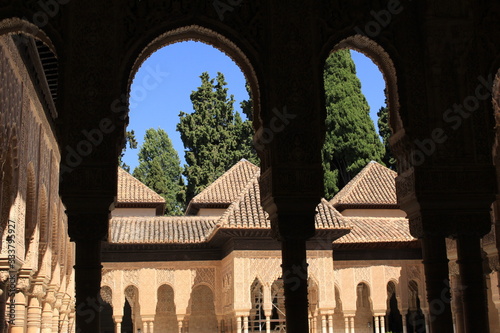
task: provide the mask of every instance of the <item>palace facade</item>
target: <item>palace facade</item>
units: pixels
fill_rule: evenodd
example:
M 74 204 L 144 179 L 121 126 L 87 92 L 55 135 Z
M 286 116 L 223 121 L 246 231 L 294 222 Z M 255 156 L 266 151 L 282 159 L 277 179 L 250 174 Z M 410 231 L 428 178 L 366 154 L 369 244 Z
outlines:
M 321 150 L 325 134 L 324 62 L 330 53 L 345 48 L 361 52 L 372 59 L 385 77 L 392 151 L 397 160 L 396 193 L 398 208 L 404 211 L 411 236 L 420 241 L 423 280 L 409 288 L 418 298 L 429 332 L 491 332 L 497 330 L 498 284 L 498 199 L 500 95 L 500 5 L 498 1 L 432 0 L 243 1 L 221 0 L 0 0 L 0 201 L 2 305 L 16 315 L 0 323 L 14 332 L 72 330 L 93 333 L 100 331 L 100 296 L 104 265 L 112 264 L 110 249 L 121 246 L 110 232 L 110 215 L 117 205 L 118 187 L 117 160 L 124 144 L 131 82 L 144 60 L 161 47 L 187 40 L 206 42 L 229 55 L 244 72 L 252 92 L 254 141 L 261 163 L 256 200 L 268 217 L 271 238 L 267 250 L 281 257 L 281 274 L 270 278 L 233 276 L 233 280 L 214 287 L 193 278 L 192 270 L 181 278 L 198 289 L 193 300 L 214 298 L 214 314 L 208 324 L 233 330 L 253 322 L 252 303 L 230 295 L 225 301 L 217 300 L 233 284 L 241 283 L 239 290 L 247 290 L 256 281 L 255 296 L 262 285 L 263 299 L 259 318 L 282 321 L 271 309 L 284 308 L 287 333 L 306 333 L 320 324 L 330 330 L 344 320 L 344 329 L 367 321 L 354 312 L 353 298 L 339 288 L 340 302 L 323 303 L 322 290 L 327 290 L 313 264 L 305 265 L 312 250 L 322 251 L 325 237 L 333 241 L 333 268 L 355 264 L 361 255 L 387 255 L 388 245 L 368 250 L 370 243 L 341 243 L 356 235 L 355 228 L 341 238 L 345 225 L 325 224 L 316 211 L 333 206 L 343 217 L 340 221 L 359 220 L 359 237 L 369 232 L 370 220 L 348 215 L 357 209 L 322 202 L 323 182 Z M 247 246 L 248 229 L 260 236 L 266 229 L 261 225 L 251 227 L 219 225 L 221 216 L 210 221 L 187 217 L 188 222 L 197 226 L 197 233 L 163 234 L 178 240 L 174 246 L 186 247 L 190 236 L 206 251 L 188 250 L 194 256 L 207 252 L 211 263 L 234 257 L 234 263 L 252 261 L 236 255 Z M 382 330 L 386 323 L 383 303 L 369 277 L 356 292 L 374 303 L 359 302 L 373 313 L 372 328 Z M 178 326 L 193 327 L 200 309 L 187 300 L 174 302 Z M 401 314 L 418 310 L 402 297 L 410 282 L 403 273 L 401 283 L 391 285 Z M 162 286 L 162 295 L 182 296 L 168 277 L 161 277 L 150 296 Z M 151 261 L 156 254 L 178 252 L 145 244 L 141 259 Z M 277 295 L 275 281 L 281 277 L 284 301 L 272 302 L 266 294 Z M 154 318 L 141 318 L 142 329 L 154 330 Z M 309 302 L 309 291 L 318 289 L 318 303 Z M 364 269 L 345 268 L 346 276 L 353 276 Z M 154 315 L 153 309 L 134 310 L 134 314 Z M 413 253 L 410 244 L 410 249 L 393 251 L 405 256 Z M 168 265 L 183 258 L 173 257 L 164 260 Z M 213 251 L 214 243 L 227 244 Z M 230 211 L 228 206 L 209 208 Z M 15 293 L 15 302 L 8 300 Z

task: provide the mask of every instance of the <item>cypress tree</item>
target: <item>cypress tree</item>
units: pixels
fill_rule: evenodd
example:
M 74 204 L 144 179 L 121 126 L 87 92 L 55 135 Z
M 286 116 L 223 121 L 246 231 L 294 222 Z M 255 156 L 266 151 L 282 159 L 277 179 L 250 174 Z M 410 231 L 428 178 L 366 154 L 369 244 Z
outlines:
M 190 114 L 181 111 L 179 115 L 180 119 L 177 129 L 180 133 L 185 149 L 185 159 L 187 164 L 184 169 L 184 175 L 187 179 L 186 197 L 188 201 L 219 177 L 232 166 L 243 158 L 255 160 L 255 152 L 250 144 L 253 131 L 250 120 L 243 121 L 239 113 L 233 111 L 234 95 L 228 96 L 224 75 L 220 71 L 215 79 L 210 79 L 209 74 L 205 72 L 201 74 L 201 86 L 190 95 L 194 112 Z M 245 105 L 250 104 L 251 109 L 251 102 L 247 101 Z
M 322 152 L 325 175 L 325 198 L 330 199 L 358 173 L 371 159 L 381 163 L 384 153 L 384 148 L 375 130 L 374 124 L 369 115 L 369 106 L 361 90 L 361 83 L 357 77 L 354 63 L 348 50 L 340 50 L 330 55 L 326 62 L 324 70 L 325 95 L 326 99 L 326 133 L 324 146 Z
M 181 176 L 182 170 L 177 152 L 173 147 L 172 143 L 166 132 L 162 129 L 156 130 L 152 128 L 147 130 L 144 138 L 144 142 L 138 154 L 139 160 L 139 164 L 133 173 L 134 176 L 166 200 L 166 204 L 165 215 L 183 215 L 185 198 L 183 193 L 184 189 L 183 181 Z
M 390 135 L 391 135 L 391 131 L 389 127 L 388 118 L 389 115 L 387 106 L 384 106 L 377 112 L 378 120 L 379 133 L 382 138 L 385 149 L 385 153 L 383 156 L 382 160 L 386 166 L 393 170 L 397 169 L 396 168 L 396 160 L 393 156 L 391 152 L 389 141 Z

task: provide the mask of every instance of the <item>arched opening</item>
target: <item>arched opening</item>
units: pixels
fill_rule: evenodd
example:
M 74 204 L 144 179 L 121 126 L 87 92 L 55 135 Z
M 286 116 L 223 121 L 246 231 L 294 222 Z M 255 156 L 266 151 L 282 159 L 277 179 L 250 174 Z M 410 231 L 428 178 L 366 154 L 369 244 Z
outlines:
M 271 331 L 286 332 L 286 322 L 285 305 L 284 290 L 284 286 L 282 278 L 279 278 L 275 281 L 274 281 L 271 287 L 272 306 L 271 317 Z
M 188 327 L 190 332 L 197 332 L 204 333 L 217 332 L 218 328 L 217 317 L 216 317 L 213 291 L 207 285 L 199 285 L 193 288 L 190 299 L 191 303 Z
M 226 37 L 210 29 L 196 25 L 191 25 L 169 31 L 155 38 L 144 48 L 133 53 L 126 60 L 124 66 L 130 70 L 125 69 L 122 73 L 130 73 L 125 91 L 129 94 L 134 77 L 145 60 L 149 57 L 156 51 L 164 47 L 178 42 L 193 41 L 202 42 L 212 46 L 224 53 L 234 61 L 241 69 L 244 74 L 252 92 L 254 116 L 254 128 L 258 128 L 260 124 L 260 93 L 257 75 L 253 65 L 250 60 L 240 47 Z
M 250 311 L 249 322 L 249 332 L 261 332 L 266 330 L 266 316 L 264 312 L 263 305 L 263 287 L 259 280 L 256 278 L 252 284 L 250 288 L 251 297 L 251 301 L 252 307 Z
M 409 333 L 426 332 L 425 318 L 420 306 L 419 287 L 417 281 L 411 280 L 408 285 L 409 297 L 409 307 L 407 317 L 407 332 Z
M 389 55 L 378 45 L 366 37 L 360 36 L 353 36 L 343 40 L 336 45 L 326 59 L 323 73 L 326 115 L 325 122 L 326 133 L 322 153 L 324 176 L 325 198 L 329 201 L 371 161 L 375 161 L 392 169 L 396 169 L 396 157 L 391 147 L 390 140 L 391 134 L 403 127 L 399 118 L 399 106 L 395 70 Z
M 317 317 L 318 313 L 319 301 L 319 290 L 318 285 L 314 279 L 310 278 L 309 277 L 308 284 L 308 292 L 309 312 L 309 316 L 310 320 L 309 325 L 312 329 L 313 326 L 319 327 Z
M 135 333 L 133 320 L 132 313 L 132 307 L 127 298 L 125 298 L 125 301 L 123 311 L 123 317 L 121 325 L 121 333 Z
M 163 285 L 158 288 L 157 293 L 157 302 L 154 321 L 154 333 L 177 333 L 179 330 L 177 321 L 176 310 L 174 299 L 174 291 L 172 287 L 168 285 Z
M 101 297 L 100 304 L 101 308 L 100 323 L 100 333 L 115 333 L 115 330 L 113 318 L 112 295 L 112 289 L 108 286 L 101 287 L 100 296 Z
M 364 333 L 373 333 L 374 321 L 372 303 L 371 299 L 370 290 L 369 286 L 363 282 L 357 285 L 356 290 L 356 311 L 354 321 L 355 332 Z
M 335 294 L 335 306 L 333 318 L 334 332 L 336 331 L 340 331 L 344 329 L 345 329 L 345 322 L 346 318 L 344 318 L 343 306 L 342 301 L 341 293 L 339 288 L 336 284 L 334 288 Z
M 394 333 L 403 333 L 403 326 L 402 317 L 398 305 L 398 300 L 396 294 L 396 286 L 394 282 L 390 281 L 387 285 L 387 315 L 386 317 L 388 330 Z
M 122 324 L 122 333 L 135 333 L 138 329 L 142 329 L 142 321 L 140 315 L 139 292 L 136 286 L 129 285 L 125 290 L 125 297 L 124 312 Z

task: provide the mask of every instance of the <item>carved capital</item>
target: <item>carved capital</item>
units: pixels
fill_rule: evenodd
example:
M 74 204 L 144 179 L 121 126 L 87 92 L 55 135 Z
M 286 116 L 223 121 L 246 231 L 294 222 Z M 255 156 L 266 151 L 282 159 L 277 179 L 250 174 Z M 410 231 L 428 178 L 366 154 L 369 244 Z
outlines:
M 107 238 L 109 219 L 109 213 L 103 213 L 99 214 L 91 213 L 81 213 L 83 212 L 74 213 L 70 211 L 67 211 L 68 219 L 68 231 L 72 241 L 83 242 L 92 242 L 104 240 Z

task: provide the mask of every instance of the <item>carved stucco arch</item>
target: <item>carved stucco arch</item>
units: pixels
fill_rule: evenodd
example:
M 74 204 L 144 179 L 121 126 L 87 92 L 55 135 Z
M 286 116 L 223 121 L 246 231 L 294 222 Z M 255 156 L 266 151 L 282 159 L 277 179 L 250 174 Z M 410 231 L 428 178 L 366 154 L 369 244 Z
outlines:
M 236 63 L 242 71 L 250 86 L 252 96 L 254 112 L 254 128 L 258 128 L 260 124 L 260 110 L 261 108 L 259 83 L 256 71 L 250 60 L 240 47 L 234 42 L 227 37 L 213 30 L 197 25 L 193 24 L 170 30 L 154 38 L 144 47 L 137 50 L 132 50 L 130 59 L 126 59 L 125 64 L 133 64 L 131 65 L 125 65 L 125 73 L 130 73 L 127 83 L 126 90 L 126 96 L 129 96 L 132 83 L 135 76 L 143 63 L 156 51 L 166 46 L 185 41 L 196 41 L 204 43 L 213 47 L 224 53 Z
M 386 84 L 386 92 L 387 104 L 389 111 L 389 126 L 391 129 L 392 133 L 396 133 L 405 128 L 404 127 L 400 115 L 400 105 L 398 87 L 398 81 L 396 68 L 392 59 L 388 52 L 380 45 L 373 40 L 365 36 L 359 35 L 353 35 L 342 40 L 333 47 L 332 52 L 344 49 L 354 50 L 363 54 L 372 60 L 374 64 L 378 67 L 383 77 Z
M 57 51 L 55 46 L 50 38 L 43 29 L 34 24 L 20 18 L 14 17 L 16 18 L 9 18 L 0 20 L 0 36 L 4 35 L 17 34 L 25 34 L 41 41 L 48 47 L 53 54 L 57 56 Z
M 113 307 L 113 292 L 111 287 L 107 285 L 102 285 L 100 291 L 100 295 L 103 301 L 107 303 L 112 307 Z

